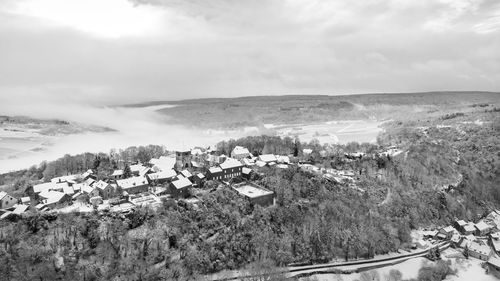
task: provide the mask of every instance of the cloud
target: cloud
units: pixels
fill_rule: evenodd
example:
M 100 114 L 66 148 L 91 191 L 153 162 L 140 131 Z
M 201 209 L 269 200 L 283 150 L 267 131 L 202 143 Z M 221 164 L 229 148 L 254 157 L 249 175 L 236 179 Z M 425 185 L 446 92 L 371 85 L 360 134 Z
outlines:
M 76 102 L 116 104 L 136 101 L 274 94 L 332 94 L 440 90 L 498 90 L 500 85 L 500 33 L 499 26 L 500 4 L 493 0 L 390 1 L 262 0 L 249 1 L 235 0 L 134 0 L 87 1 L 67 0 L 5 0 L 0 5 L 0 86 L 0 97 L 20 95 L 28 100 L 61 100 Z M 9 98 L 10 104 L 21 99 Z

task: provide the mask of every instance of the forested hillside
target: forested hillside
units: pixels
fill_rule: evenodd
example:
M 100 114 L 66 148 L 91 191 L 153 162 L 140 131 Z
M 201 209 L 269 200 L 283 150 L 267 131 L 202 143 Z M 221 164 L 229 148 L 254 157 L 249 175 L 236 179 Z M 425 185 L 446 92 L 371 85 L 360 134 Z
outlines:
M 476 221 L 491 209 L 500 208 L 499 174 L 500 140 L 500 119 L 498 109 L 475 107 L 470 112 L 386 123 L 385 132 L 380 135 L 378 144 L 321 145 L 317 142 L 301 143 L 296 140 L 265 136 L 220 142 L 219 153 L 227 153 L 236 145 L 245 145 L 254 153 L 288 153 L 319 167 L 353 171 L 357 186 L 330 180 L 318 174 L 295 167 L 280 169 L 264 166 L 252 180 L 276 193 L 276 205 L 266 208 L 251 204 L 226 186 L 208 182 L 198 204 L 167 201 L 157 210 L 139 208 L 126 216 L 105 212 L 85 214 L 32 214 L 26 217 L 0 222 L 0 280 L 173 280 L 201 279 L 204 275 L 227 269 L 238 269 L 263 264 L 280 267 L 293 262 L 319 262 L 334 259 L 346 260 L 371 257 L 411 246 L 410 230 L 420 227 L 447 225 L 456 217 Z M 116 159 L 146 160 L 166 152 L 160 147 L 152 146 L 107 154 L 71 156 L 24 171 L 2 176 L 3 183 L 11 187 L 16 183 L 19 190 L 31 181 L 50 175 L 57 175 L 83 170 L 90 166 L 98 171 L 112 168 L 121 162 Z M 380 152 L 389 146 L 397 146 L 403 153 L 386 157 Z M 351 152 L 364 152 L 364 156 L 353 159 L 345 156 Z M 306 156 L 302 152 L 305 147 L 314 152 Z M 19 176 L 26 181 L 19 183 Z

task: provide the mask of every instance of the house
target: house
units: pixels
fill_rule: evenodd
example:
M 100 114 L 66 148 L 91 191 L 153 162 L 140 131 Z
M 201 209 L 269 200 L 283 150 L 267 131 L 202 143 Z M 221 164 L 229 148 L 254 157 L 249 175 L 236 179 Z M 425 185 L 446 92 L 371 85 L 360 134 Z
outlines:
M 16 205 L 14 210 L 12 212 L 13 214 L 20 215 L 27 211 L 29 207 L 28 205 L 19 204 L 17 205 Z
M 182 176 L 191 180 L 193 175 L 186 169 L 184 171 L 183 169 L 180 173 L 182 174 Z
M 258 158 L 258 160 L 266 163 L 267 164 L 271 163 L 272 162 L 277 162 L 277 159 L 275 155 L 273 154 L 263 154 L 265 155 L 260 155 Z
M 143 165 L 139 163 L 140 164 L 135 164 L 130 166 L 131 173 L 136 176 L 142 176 L 142 177 L 151 172 L 150 168 Z
M 231 152 L 231 158 L 232 158 L 240 160 L 244 158 L 250 157 L 252 156 L 248 149 L 244 147 L 238 146 L 236 146 Z
M 468 223 L 463 220 L 458 220 L 454 222 L 454 226 L 459 232 L 463 233 L 463 227 Z
M 31 201 L 31 198 L 27 196 L 28 197 L 22 197 L 20 200 L 21 204 L 30 205 Z
M 246 158 L 242 159 L 241 160 L 242 164 L 246 166 L 251 166 L 255 165 L 255 160 L 250 159 Z
M 66 202 L 71 201 L 71 197 L 64 193 L 59 191 L 55 191 L 51 190 L 52 191 L 45 191 L 39 194 L 39 195 L 42 199 L 42 203 L 44 207 L 53 208 L 61 204 Z
M 224 163 L 220 164 L 220 167 L 223 171 L 223 178 L 226 180 L 235 177 L 241 176 L 241 173 L 243 166 L 240 162 L 234 159 L 227 159 Z
M 73 187 L 68 185 L 64 185 L 66 186 L 63 186 L 63 188 L 62 192 L 70 196 L 72 196 L 75 192 Z
M 6 209 L 11 207 L 18 203 L 18 199 L 11 196 L 6 193 L 7 192 L 1 191 L 0 194 L 0 209 Z
M 493 249 L 497 254 L 500 254 L 500 232 L 495 232 L 497 233 L 490 234 L 490 237 L 489 242 Z
M 451 236 L 452 238 L 454 232 L 454 228 L 452 226 L 448 226 L 439 230 L 438 234 L 438 238 L 445 239 L 451 239 Z
M 205 181 L 205 177 L 202 173 L 198 173 L 193 176 L 193 180 L 196 186 L 199 187 L 203 187 L 204 181 Z
M 74 183 L 76 183 L 76 181 L 78 177 L 77 175 L 66 175 L 68 176 L 64 176 L 53 178 L 51 180 L 52 183 L 62 183 L 67 182 L 71 184 Z
M 102 197 L 102 199 L 106 200 L 114 196 L 114 188 L 108 183 L 101 180 L 99 181 L 93 185 L 98 191 L 100 197 Z
M 243 167 L 241 172 L 243 177 L 244 178 L 248 180 L 249 180 L 253 171 L 252 170 L 252 169 L 245 167 Z
M 304 156 L 310 155 L 313 151 L 312 149 L 303 149 L 302 151 Z
M 461 248 L 465 248 L 468 247 L 471 243 L 477 240 L 475 236 L 471 234 L 470 235 L 464 236 L 463 235 L 459 244 L 460 249 Z
M 81 187 L 81 188 L 80 192 L 84 194 L 88 194 L 89 197 L 92 197 L 99 196 L 99 191 L 96 187 L 84 184 Z
M 119 179 L 123 179 L 124 175 L 124 171 L 121 169 L 117 169 L 119 170 L 114 170 L 112 174 L 111 175 L 112 178 L 116 180 Z
M 171 169 L 167 170 L 163 170 L 155 173 L 151 173 L 147 175 L 147 177 L 152 185 L 161 184 L 172 181 L 177 175 L 177 174 L 174 169 Z
M 204 167 L 204 165 L 196 161 L 191 161 L 191 165 L 193 170 L 199 172 L 203 171 Z
M 464 227 L 463 225 L 463 230 L 462 234 L 465 235 L 469 235 L 474 233 L 475 231 L 475 227 L 473 223 L 467 223 Z
M 497 228 L 495 229 L 500 230 L 500 211 L 496 210 L 494 210 L 483 219 L 485 223 L 486 223 L 492 227 L 493 228 Z
M 473 242 L 468 245 L 469 256 L 471 256 L 480 259 L 480 260 L 487 261 L 493 253 L 491 249 L 488 245 L 480 244 L 477 242 Z
M 277 162 L 280 164 L 289 164 L 291 163 L 290 160 L 289 156 L 279 156 L 278 154 L 277 158 Z
M 160 171 L 165 171 L 169 170 L 174 169 L 176 162 L 176 157 L 166 156 L 162 156 L 159 158 L 154 158 L 149 161 L 149 162 L 152 166 L 153 171 L 157 172 Z
M 500 279 L 500 258 L 495 256 L 493 257 L 491 257 L 487 262 L 488 270 L 488 274 L 490 274 L 494 276 L 498 279 Z
M 36 194 L 40 193 L 44 191 L 48 191 L 53 189 L 55 185 L 51 182 L 46 182 L 48 183 L 44 183 L 38 184 L 33 186 L 33 192 Z
M 128 192 L 126 193 L 133 194 L 138 193 L 147 192 L 149 188 L 149 183 L 146 177 L 142 176 L 137 176 L 125 179 L 117 180 L 117 184 L 122 190 Z
M 171 182 L 169 186 L 169 193 L 175 198 L 184 198 L 188 196 L 189 194 L 189 189 L 192 185 L 192 182 L 188 179 L 184 177 L 183 177 Z
M 259 186 L 252 184 L 245 183 L 245 184 L 231 187 L 241 195 L 250 200 L 253 204 L 257 204 L 263 206 L 261 207 L 266 207 L 274 204 L 274 192 L 271 191 Z
M 474 225 L 475 229 L 475 234 L 478 236 L 482 236 L 487 235 L 490 231 L 490 226 L 485 223 L 484 221 L 480 221 Z
M 219 167 L 212 167 L 208 169 L 206 176 L 207 180 L 222 180 L 223 178 L 223 170 Z
M 84 181 L 85 180 L 89 178 L 90 178 L 96 179 L 96 177 L 91 169 L 88 169 L 86 172 L 82 173 L 81 177 Z

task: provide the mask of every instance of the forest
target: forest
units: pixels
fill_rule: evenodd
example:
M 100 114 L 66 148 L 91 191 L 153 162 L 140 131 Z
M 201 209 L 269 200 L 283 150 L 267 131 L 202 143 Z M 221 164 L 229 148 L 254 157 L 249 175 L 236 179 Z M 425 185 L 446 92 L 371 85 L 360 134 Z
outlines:
M 279 153 L 295 155 L 297 160 L 306 161 L 320 167 L 353 170 L 361 191 L 293 166 L 289 169 L 262 168 L 253 178 L 255 182 L 275 192 L 277 205 L 266 208 L 251 204 L 227 187 L 209 181 L 204 188 L 208 190 L 200 198 L 201 204 L 166 201 L 158 209 L 138 208 L 126 215 L 105 212 L 62 214 L 35 213 L 0 223 L 0 280 L 196 280 L 224 270 L 254 268 L 264 264 L 269 267 L 278 268 L 291 263 L 310 263 L 371 257 L 411 247 L 410 231 L 420 227 L 443 226 L 458 218 L 476 221 L 490 210 L 500 206 L 499 176 L 500 120 L 497 112 L 478 108 L 475 112 L 414 120 L 388 122 L 377 144 L 322 145 L 315 141 L 304 143 L 294 139 L 269 136 L 250 137 L 218 143 L 218 153 L 227 154 L 236 145 L 247 146 L 252 153 Z M 100 175 L 128 161 L 145 161 L 168 152 L 161 145 L 131 148 L 106 154 L 86 154 L 69 156 L 22 171 L 1 175 L 0 182 L 19 194 L 35 180 L 93 169 Z M 441 280 L 453 271 L 446 265 L 441 263 L 421 269 L 418 280 Z M 387 146 L 397 146 L 405 152 L 393 157 L 384 156 L 380 152 Z M 363 151 L 366 156 L 353 160 L 345 157 L 345 153 Z M 310 155 L 302 155 L 302 148 L 314 149 Z

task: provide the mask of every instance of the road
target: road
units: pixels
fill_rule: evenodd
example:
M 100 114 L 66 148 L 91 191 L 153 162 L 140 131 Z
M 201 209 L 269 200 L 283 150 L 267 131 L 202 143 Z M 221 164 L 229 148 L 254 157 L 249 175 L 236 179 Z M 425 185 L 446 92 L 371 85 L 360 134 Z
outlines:
M 374 269 L 397 264 L 413 258 L 422 257 L 426 255 L 429 249 L 429 248 L 414 253 L 398 255 L 396 256 L 384 258 L 337 263 L 332 263 L 302 266 L 288 267 L 276 272 L 276 274 L 284 274 L 287 278 L 298 277 L 303 277 L 317 274 L 334 273 L 342 273 L 346 274 Z M 247 278 L 261 277 L 258 275 L 249 275 L 241 271 L 234 271 L 236 276 L 232 277 L 218 278 L 208 278 L 208 280 L 216 281 L 237 280 L 243 280 Z M 443 242 L 438 245 L 441 251 L 449 247 L 449 242 Z

